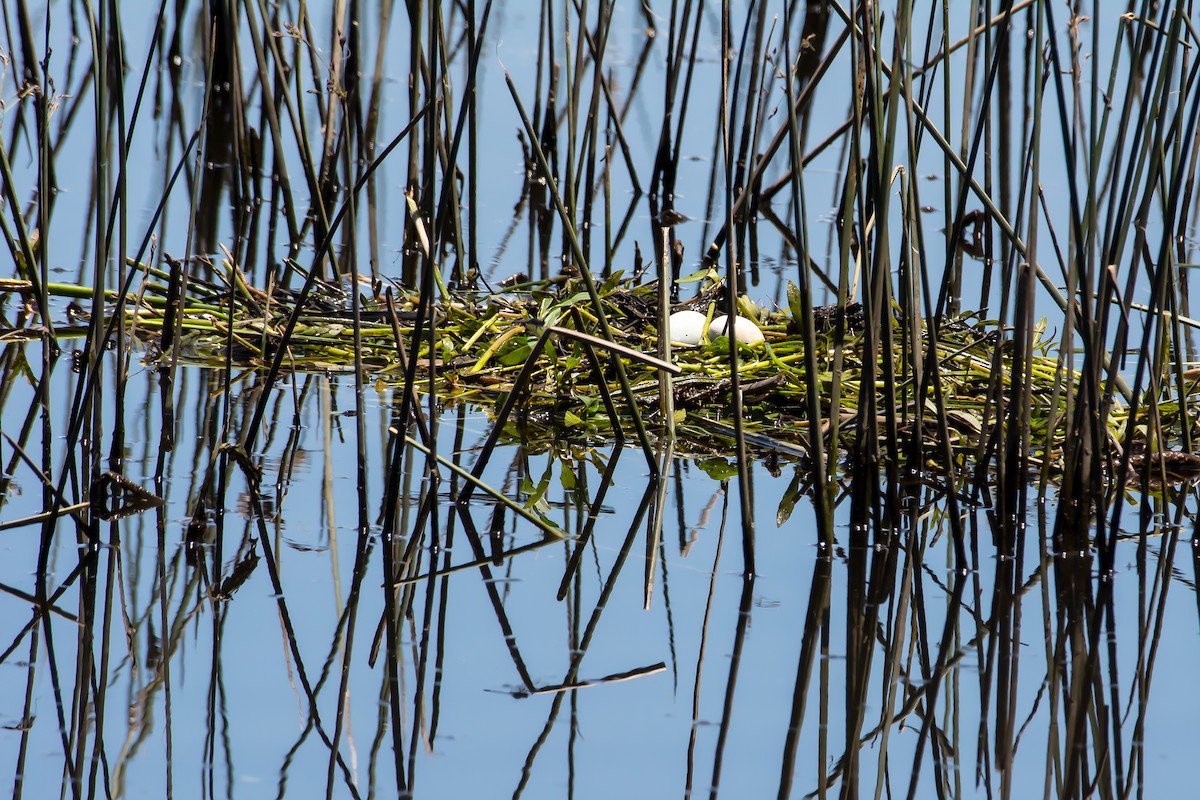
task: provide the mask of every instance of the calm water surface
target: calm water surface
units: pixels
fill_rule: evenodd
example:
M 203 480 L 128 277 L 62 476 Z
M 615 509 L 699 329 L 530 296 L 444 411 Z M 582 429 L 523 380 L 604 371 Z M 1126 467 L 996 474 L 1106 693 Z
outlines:
M 381 535 L 390 433 L 401 398 L 394 389 L 365 382 L 359 421 L 352 375 L 291 375 L 278 385 L 252 459 L 263 469 L 260 499 L 236 462 L 219 457 L 221 442 L 236 441 L 263 386 L 259 376 L 188 366 L 169 387 L 137 348 L 122 400 L 113 391 L 97 414 L 103 431 L 125 430 L 99 448 L 129 479 L 166 499 L 164 505 L 101 524 L 98 546 L 81 545 L 71 522 L 16 524 L 49 504 L 33 467 L 46 454 L 58 470 L 81 445 L 66 440 L 77 379 L 66 356 L 44 374 L 41 344 L 7 344 L 0 455 L 9 477 L 0 520 L 0 784 L 25 797 L 559 797 L 1057 796 L 1071 783 L 1075 796 L 1187 797 L 1200 701 L 1192 688 L 1200 653 L 1196 490 L 1128 495 L 1113 574 L 1098 574 L 1094 551 L 1054 552 L 1055 489 L 1029 506 L 1019 546 L 999 546 L 986 498 L 962 497 L 968 568 L 957 569 L 945 497 L 925 486 L 889 524 L 852 524 L 855 503 L 877 503 L 877 476 L 840 476 L 834 549 L 822 548 L 803 469 L 787 459 L 757 459 L 750 469 L 756 573 L 746 575 L 744 524 L 730 462 L 683 441 L 660 482 L 640 453 L 601 439 L 585 443 L 512 436 L 491 453 L 483 479 L 566 534 L 557 538 L 480 494 L 458 505 L 462 480 L 446 464 L 431 482 L 418 449 L 405 448 L 398 536 Z M 483 188 L 477 261 L 491 280 L 556 264 L 562 250 L 540 246 L 522 199 L 520 123 L 502 78 L 507 68 L 532 103 L 538 73 L 535 7 L 498 5 L 481 71 L 477 175 Z M 162 87 L 187 125 L 146 115 L 134 137 L 129 218 L 139 239 L 204 102 L 199 12 L 190 9 L 180 24 L 179 74 Z M 676 207 L 694 219 L 679 228 L 694 267 L 712 233 L 706 201 L 718 96 L 719 21 L 708 8 L 699 27 L 696 85 L 684 137 Z M 644 46 L 650 51 L 623 125 L 644 172 L 651 170 L 662 112 L 667 4 L 652 4 L 662 30 L 653 41 L 635 4 L 619 4 L 608 58 L 617 92 L 629 92 Z M 63 126 L 52 249 L 57 281 L 86 283 L 92 246 L 87 181 L 96 146 L 85 126 Z M 816 261 L 830 269 L 838 257 L 832 220 L 844 154 L 831 151 L 806 172 Z M 387 160 L 379 172 L 380 270 L 391 277 L 402 261 L 404 157 Z M 439 407 L 438 454 L 470 470 L 490 430 L 489 408 Z M 379 138 L 393 137 L 407 120 L 407 27 L 392 21 Z M 51 4 L 52 69 L 64 94 L 86 95 L 66 12 Z M 612 267 L 631 266 L 634 239 L 648 248 L 651 210 L 617 170 L 610 193 L 633 220 Z M 784 242 L 764 224 L 758 301 L 775 302 L 796 264 Z M 188 183 L 156 226 L 160 249 L 179 255 L 189 246 Z M 235 238 L 227 180 L 207 153 L 203 173 L 218 184 L 209 222 L 215 244 Z M 154 23 L 123 14 L 128 60 L 141 64 Z M 846 117 L 845 99 L 824 96 L 809 139 L 823 138 Z M 1053 207 L 1065 207 L 1066 159 L 1050 160 L 1042 179 Z M 36 188 L 36 158 L 10 147 L 19 198 Z M 941 215 L 943 161 L 931 149 L 922 182 Z M 261 241 L 246 263 L 276 262 L 284 253 Z M 88 498 L 85 478 L 67 474 L 68 501 Z M 328 9 L 321 5 L 314 42 L 328 42 Z M 8 329 L 21 311 L 12 294 L 2 308 Z M 13 109 L 0 114 L 7 145 L 16 127 Z M 37 573 L 46 569 L 49 601 L 37 602 Z M 45 415 L 35 414 L 42 374 L 49 393 Z M 115 355 L 104 362 L 104 385 L 117 383 Z M 843 58 L 827 80 L 851 80 Z M 389 567 L 404 578 L 394 591 L 384 585 Z M 965 279 L 977 298 L 984 291 L 975 272 Z M 930 115 L 949 113 L 935 91 Z

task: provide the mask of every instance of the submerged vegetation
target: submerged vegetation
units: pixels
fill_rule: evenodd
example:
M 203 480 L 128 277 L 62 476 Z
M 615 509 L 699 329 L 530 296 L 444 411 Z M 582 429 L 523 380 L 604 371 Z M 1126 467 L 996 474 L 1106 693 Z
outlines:
M 8 695 L 24 694 L 12 766 L 14 795 L 118 796 L 160 709 L 165 714 L 165 797 L 175 794 L 172 691 L 200 618 L 211 620 L 212 665 L 198 759 L 205 796 L 235 793 L 220 656 L 226 618 L 256 584 L 284 635 L 284 683 L 297 687 L 303 730 L 281 755 L 279 796 L 303 746 L 320 748 L 327 796 L 414 795 L 436 747 L 454 583 L 475 572 L 518 679 L 514 697 L 553 697 L 519 774 L 519 796 L 568 696 L 572 757 L 579 689 L 671 672 L 681 678 L 665 536 L 676 516 L 682 560 L 720 507 L 694 672 L 686 734 L 685 794 L 696 791 L 702 674 L 726 525 L 737 528 L 741 560 L 727 683 L 710 766 L 717 795 L 753 609 L 764 515 L 817 549 L 777 569 L 811 576 L 794 671 L 778 744 L 777 795 L 877 794 L 1021 796 L 1018 765 L 1042 767 L 1046 796 L 1115 798 L 1139 794 L 1147 770 L 1145 720 L 1177 542 L 1197 513 L 1200 364 L 1195 338 L 1200 92 L 1199 35 L 1191 2 L 1089 3 L 1021 0 L 927 3 L 646 0 L 389 2 L 165 3 L 144 14 L 113 3 L 3 1 L 0 89 L 0 531 L 31 533 L 19 571 L 2 579 L 13 637 L 0 662 L 23 658 Z M 663 596 L 668 656 L 585 680 L 580 667 L 637 539 L 644 537 L 641 601 Z M 522 554 L 562 547 L 563 569 L 548 579 L 569 617 L 562 680 L 543 681 L 525 664 L 507 582 L 524 569 Z M 318 494 L 336 588 L 333 629 L 319 677 L 296 607 L 311 599 L 284 571 L 284 519 L 304 519 Z M 1137 512 L 1137 635 L 1120 638 L 1114 585 L 1132 506 Z M 377 723 L 368 766 L 361 767 L 350 724 L 351 684 L 376 674 L 364 715 Z M 742 315 L 759 326 L 762 343 L 707 334 L 714 319 Z M 718 487 L 694 524 L 684 512 L 694 465 Z M 701 314 L 699 343 L 681 345 L 662 333 L 680 309 Z M 792 478 L 770 504 L 755 499 L 755 474 Z M 352 478 L 352 521 L 334 514 L 335 476 Z M 109 692 L 119 671 L 137 712 L 120 722 Z M 350 584 L 343 594 L 337 528 L 352 528 Z M 326 459 L 321 487 L 300 492 L 310 450 Z M 628 527 L 623 543 L 596 543 L 608 516 Z M 57 752 L 48 778 L 26 763 L 39 746 Z M 1023 606 L 1037 601 L 1037 632 L 1022 639 Z M 737 794 L 762 797 L 757 768 Z M 958 715 L 982 707 L 973 738 Z M 797 752 L 809 752 L 817 772 L 798 769 Z M 1019 745 L 1042 718 L 1038 745 Z

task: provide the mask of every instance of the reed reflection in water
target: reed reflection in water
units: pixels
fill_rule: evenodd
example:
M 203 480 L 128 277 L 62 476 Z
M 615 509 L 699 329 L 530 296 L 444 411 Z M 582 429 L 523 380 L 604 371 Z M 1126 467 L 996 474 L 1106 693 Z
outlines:
M 1194 492 L 1163 502 L 1141 531 L 1120 535 L 1117 573 L 1097 579 L 1095 553 L 1052 550 L 1053 498 L 1033 513 L 1015 548 L 1001 554 L 990 509 L 968 512 L 969 570 L 957 570 L 938 487 L 908 486 L 902 512 L 885 523 L 872 482 L 845 476 L 836 497 L 839 534 L 832 550 L 817 541 L 810 495 L 789 498 L 789 479 L 808 477 L 801 463 L 754 469 L 757 508 L 795 504 L 784 526 L 759 530 L 757 575 L 743 575 L 731 480 L 711 478 L 685 456 L 672 457 L 668 478 L 645 481 L 634 453 L 510 442 L 494 453 L 487 474 L 560 536 L 489 500 L 455 503 L 488 424 L 478 412 L 455 408 L 443 419 L 440 444 L 448 459 L 440 482 L 408 470 L 401 478 L 401 536 L 355 531 L 354 444 L 344 439 L 346 383 L 298 376 L 299 426 L 283 404 L 270 424 L 261 476 L 231 461 L 219 480 L 220 440 L 204 433 L 204 408 L 220 405 L 197 381 L 173 431 L 162 430 L 156 391 L 143 396 L 142 429 L 129 431 L 128 469 L 162 491 L 166 505 L 103 524 L 95 547 L 56 537 L 45 554 L 28 531 L 9 531 L 6 564 L 6 749 L 18 792 L 39 797 L 64 781 L 67 792 L 189 796 L 307 795 L 322 785 L 337 797 L 384 793 L 542 796 L 703 792 L 718 786 L 726 795 L 872 794 L 880 786 L 918 796 L 1050 793 L 1057 796 L 1158 794 L 1186 775 L 1190 668 L 1196 654 Z M 368 428 L 386 432 L 399 401 L 382 393 L 367 407 Z M 379 508 L 386 457 L 382 443 L 368 456 L 371 508 Z M 31 573 L 44 554 L 51 592 L 39 603 Z M 172 436 L 177 445 L 155 476 L 158 436 Z M 187 517 L 188 500 L 212 491 L 200 523 Z M 381 578 L 387 562 L 399 577 L 390 589 Z M 866 522 L 851 522 L 855 507 L 873 509 Z M 36 500 L 16 494 L 9 510 Z

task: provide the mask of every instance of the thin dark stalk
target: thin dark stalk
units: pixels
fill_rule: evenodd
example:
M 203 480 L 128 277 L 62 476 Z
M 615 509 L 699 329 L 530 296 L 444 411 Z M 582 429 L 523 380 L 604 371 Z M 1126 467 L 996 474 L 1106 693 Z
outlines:
M 314 267 L 309 273 L 303 286 L 297 295 L 294 307 L 280 337 L 282 342 L 275 355 L 265 378 L 266 385 L 273 385 L 278 378 L 287 354 L 287 344 L 293 335 L 306 301 L 316 285 L 317 271 Z M 428 104 L 418 113 L 365 170 L 350 192 L 350 196 L 356 195 L 383 162 L 414 128 L 428 109 Z M 245 446 L 252 447 L 266 410 L 268 395 L 264 393 L 257 404 L 246 428 Z M 317 259 L 330 248 L 332 234 L 339 226 L 347 211 L 348 203 L 343 203 L 330 228 L 316 249 Z
M 505 81 L 521 116 L 522 122 L 556 208 L 572 253 L 583 280 L 603 337 L 608 342 L 616 341 L 602 307 L 593 276 L 584 256 L 574 229 L 573 218 L 565 206 L 545 154 L 528 118 L 511 77 L 506 72 Z M 612 363 L 625 400 L 629 408 L 629 414 L 644 455 L 652 471 L 657 470 L 654 452 L 632 392 L 624 366 L 620 358 L 613 358 Z
M 744 425 L 744 408 L 741 386 L 737 335 L 729 335 L 730 377 L 730 391 L 732 400 L 735 449 L 734 455 L 737 465 L 741 523 L 743 538 L 743 566 L 747 580 L 751 580 L 755 574 L 755 527 L 750 466 L 748 462 Z M 734 199 L 733 194 L 733 144 L 730 138 L 729 116 L 730 82 L 728 59 L 723 58 L 721 72 L 721 119 L 719 130 L 724 169 L 726 221 L 729 230 L 733 230 Z M 741 265 L 732 236 L 726 243 L 726 313 L 731 323 L 739 314 L 738 304 Z M 722 0 L 722 53 L 731 36 L 729 0 Z M 738 76 L 734 75 L 733 85 L 738 84 Z M 743 63 L 739 58 L 738 74 Z

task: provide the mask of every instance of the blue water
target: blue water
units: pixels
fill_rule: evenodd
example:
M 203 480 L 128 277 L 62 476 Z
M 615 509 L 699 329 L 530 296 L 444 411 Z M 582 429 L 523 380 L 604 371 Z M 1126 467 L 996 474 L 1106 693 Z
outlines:
M 1062 570 L 1096 571 L 1092 553 L 1053 553 L 1054 492 L 1029 511 L 1012 615 L 997 592 L 998 560 L 985 508 L 965 507 L 972 569 L 959 575 L 942 503 L 908 519 L 888 550 L 850 530 L 850 493 L 864 476 L 845 477 L 835 515 L 837 548 L 821 549 L 811 500 L 803 497 L 784 524 L 774 522 L 796 466 L 751 464 L 757 569 L 746 580 L 737 479 L 722 484 L 686 456 L 670 463 L 659 530 L 637 513 L 651 480 L 642 454 L 603 443 L 574 453 L 575 491 L 562 486 L 564 447 L 548 456 L 544 440 L 499 447 L 483 478 L 523 503 L 522 478 L 534 484 L 552 467 L 543 511 L 568 537 L 546 541 L 534 525 L 506 514 L 499 542 L 519 556 L 413 583 L 412 612 L 372 665 L 369 657 L 384 608 L 383 548 L 400 553 L 416 536 L 414 575 L 475 562 L 462 515 L 468 512 L 487 547 L 494 504 L 478 492 L 466 512 L 456 510 L 448 471 L 437 486 L 431 524 L 419 525 L 424 456 L 409 448 L 399 537 L 386 544 L 380 521 L 394 390 L 365 384 L 366 530 L 359 530 L 353 381 L 349 376 L 303 375 L 279 384 L 255 457 L 264 465 L 263 493 L 279 514 L 261 521 L 248 514 L 247 483 L 233 466 L 198 566 L 189 562 L 185 534 L 227 402 L 234 432 L 254 402 L 249 378 L 222 393 L 219 372 L 184 366 L 176 387 L 175 445 L 156 484 L 164 419 L 156 372 L 135 360 L 121 408 L 108 401 L 101 412 L 106 432 L 124 419 L 123 473 L 167 500 L 162 508 L 102 526 L 92 587 L 73 577 L 83 551 L 69 522 L 59 522 L 48 549 L 50 589 L 70 581 L 48 621 L 27 634 L 41 543 L 37 524 L 0 531 L 0 644 L 16 643 L 0 667 L 0 782 L 32 798 L 72 793 L 63 771 L 79 759 L 88 796 L 205 798 L 396 796 L 402 785 L 416 797 L 657 797 L 718 792 L 726 798 L 810 795 L 831 775 L 829 794 L 918 796 L 995 797 L 1056 796 L 1062 783 L 1069 709 L 1087 707 L 1122 732 L 1085 730 L 1094 765 L 1133 776 L 1132 796 L 1186 795 L 1199 703 L 1190 685 L 1200 653 L 1194 487 L 1143 526 L 1135 516 L 1142 496 L 1131 492 L 1112 576 L 1091 576 L 1093 597 L 1110 584 L 1112 616 L 1098 634 L 1096 695 L 1066 699 L 1057 646 L 1071 649 L 1068 621 L 1081 608 L 1059 597 Z M 520 123 L 502 77 L 510 70 L 528 108 L 534 99 L 537 16 L 522 3 L 498 7 L 480 77 L 480 263 L 493 281 L 527 270 L 532 260 L 527 208 L 507 239 L 521 187 Z M 717 19 L 701 23 L 700 60 L 683 143 L 677 208 L 694 219 L 680 227 L 690 267 L 700 259 L 718 90 Z M 92 142 L 72 131 L 57 164 L 61 184 L 50 253 L 59 279 L 77 281 L 93 247 L 83 225 Z M 179 150 L 166 126 L 145 116 L 138 129 L 129 179 L 132 226 L 139 240 Z M 827 270 L 837 266 L 832 218 L 844 157 L 836 146 L 805 172 L 812 257 Z M 647 181 L 662 111 L 664 28 L 624 125 Z M 401 155 L 378 172 L 382 274 L 398 273 L 405 164 Z M 405 27 L 397 24 L 389 43 L 381 140 L 389 139 L 407 121 Z M 620 5 L 607 58 L 621 94 L 645 37 L 637 7 Z M 556 598 L 601 473 L 591 457 L 619 464 L 565 601 Z M 32 402 L 42 353 L 34 343 L 22 351 L 32 367 L 6 387 L 0 428 L 15 437 Z M 990 623 L 1020 617 L 1010 709 L 1001 710 Z M 64 358 L 50 376 L 52 459 L 59 469 L 75 377 Z M 750 296 L 769 306 L 796 265 L 762 223 L 764 278 Z M 41 486 L 29 467 L 18 463 L 0 525 L 43 511 Z M 158 231 L 160 249 L 181 256 L 187 244 L 187 188 L 181 184 Z M 918 176 L 934 233 L 943 212 L 942 160 L 926 146 Z M 644 198 L 612 265 L 603 265 L 597 240 L 592 266 L 630 269 L 634 238 L 648 251 L 652 221 Z M 485 409 L 463 409 L 461 463 L 472 466 L 491 426 Z M 182 100 L 194 126 L 203 100 L 198 43 L 187 42 Z M 212 600 L 208 588 L 244 557 L 252 541 L 260 562 L 229 600 Z M 1053 213 L 1066 215 L 1067 159 L 1046 159 L 1041 178 Z M 932 737 L 920 744 L 926 703 L 875 730 L 920 687 L 937 692 Z M 842 121 L 845 100 L 824 96 L 812 124 L 814 142 Z M 843 785 L 836 767 L 849 739 L 862 740 L 857 783 Z M 1001 716 L 1020 732 L 1010 766 L 995 764 Z M 389 655 L 398 676 L 399 748 L 384 693 Z M 458 408 L 442 416 L 438 453 L 454 458 Z M 857 615 L 875 610 L 880 622 L 860 648 L 849 640 Z M 807 631 L 804 619 L 827 573 L 828 615 Z M 140 64 L 150 29 L 129 18 L 130 60 Z M 632 199 L 630 181 L 615 167 L 611 194 L 619 215 Z M 788 738 L 798 684 L 805 704 L 791 769 Z M 58 60 L 71 48 L 65 14 L 50 29 Z M 37 166 L 30 158 L 14 158 L 15 181 L 28 191 Z M 921 663 L 940 656 L 948 668 L 927 683 Z M 71 697 L 82 689 L 105 704 L 76 710 Z M 799 674 L 804 642 L 816 647 L 810 673 Z M 978 287 L 980 265 L 968 261 L 968 295 Z M 62 77 L 60 89 L 86 95 L 87 84 Z M 346 766 L 335 767 L 313 717 Z M 1055 319 L 1053 303 L 1039 294 L 1036 310 Z M 282 255 L 260 251 L 247 271 Z M 647 539 L 654 556 L 647 609 Z M 1055 276 L 1045 230 L 1042 265 Z M 966 581 L 960 606 L 951 597 L 955 579 Z M 844 58 L 829 81 L 850 81 Z M 5 469 L 14 450 L 7 439 L 0 447 Z M 39 427 L 25 450 L 40 453 Z M 939 89 L 929 112 L 943 118 Z M 322 684 L 314 706 L 304 688 Z M 977 770 L 982 745 L 992 763 Z M 354 572 L 361 542 L 366 566 Z M 855 708 L 863 722 L 846 731 Z

